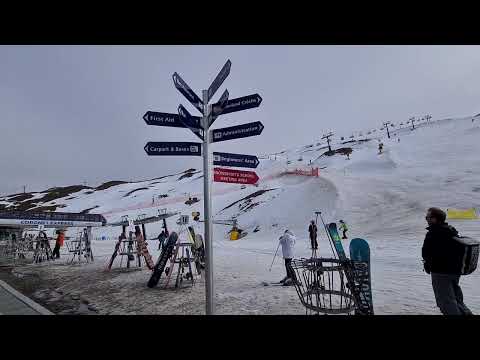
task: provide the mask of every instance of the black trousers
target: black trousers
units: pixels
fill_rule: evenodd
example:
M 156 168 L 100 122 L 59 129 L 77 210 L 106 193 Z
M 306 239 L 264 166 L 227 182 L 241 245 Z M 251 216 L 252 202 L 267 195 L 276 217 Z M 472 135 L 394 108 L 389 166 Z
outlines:
M 343 239 L 347 239 L 346 232 L 349 230 L 343 230 Z
M 60 245 L 57 243 L 56 242 L 54 249 L 52 253 L 52 257 L 55 258 L 60 258 L 60 254 L 59 249 L 60 251 Z
M 291 278 L 292 280 L 296 280 L 296 276 L 294 271 L 291 265 L 292 259 L 290 258 L 285 258 L 285 266 L 286 270 L 287 278 Z
M 314 249 L 318 249 L 318 245 L 317 241 L 316 236 L 314 237 L 310 237 L 311 243 L 311 248 Z

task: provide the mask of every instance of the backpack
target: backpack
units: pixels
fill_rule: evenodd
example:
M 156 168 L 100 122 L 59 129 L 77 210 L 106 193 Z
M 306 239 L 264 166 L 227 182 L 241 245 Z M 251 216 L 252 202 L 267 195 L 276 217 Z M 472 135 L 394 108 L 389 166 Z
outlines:
M 475 271 L 477 267 L 480 249 L 480 242 L 472 238 L 464 236 L 454 236 L 453 238 L 457 243 L 461 245 L 462 252 L 461 256 L 461 260 L 460 275 L 466 275 L 470 274 Z

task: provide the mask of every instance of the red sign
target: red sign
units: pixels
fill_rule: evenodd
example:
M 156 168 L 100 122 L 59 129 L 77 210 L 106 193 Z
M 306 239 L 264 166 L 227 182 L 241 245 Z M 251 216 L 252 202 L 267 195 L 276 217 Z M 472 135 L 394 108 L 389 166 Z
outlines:
M 255 184 L 259 179 L 256 173 L 252 171 L 248 171 L 236 170 L 221 168 L 214 168 L 214 181 L 217 182 L 233 183 L 244 184 Z

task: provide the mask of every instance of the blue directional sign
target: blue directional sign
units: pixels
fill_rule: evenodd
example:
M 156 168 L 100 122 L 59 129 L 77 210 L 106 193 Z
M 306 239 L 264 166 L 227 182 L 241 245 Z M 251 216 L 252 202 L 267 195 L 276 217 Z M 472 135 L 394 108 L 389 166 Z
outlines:
M 213 164 L 220 166 L 236 167 L 249 168 L 256 168 L 260 162 L 256 156 L 250 155 L 239 154 L 229 153 L 213 152 Z
M 147 111 L 143 117 L 143 118 L 148 125 L 160 126 L 175 127 L 184 128 L 186 127 L 181 121 L 178 114 L 166 113 Z M 200 121 L 200 117 L 192 116 L 193 120 L 198 122 Z
M 212 130 L 212 142 L 217 142 L 246 137 L 260 135 L 263 130 L 264 126 L 260 121 L 224 128 Z
M 203 115 L 203 102 L 197 95 L 176 72 L 175 72 L 172 77 L 173 77 L 174 84 L 177 89 L 200 111 Z
M 215 112 L 214 111 L 212 115 L 226 114 L 229 113 L 248 109 L 258 107 L 262 101 L 261 95 L 257 94 L 253 94 L 246 96 L 229 100 L 228 100 L 226 105 L 224 109 L 219 113 Z
M 222 112 L 226 106 L 228 101 L 229 93 L 226 89 L 217 103 L 212 105 L 212 112 L 210 116 L 209 122 L 209 126 L 211 125 Z
M 179 105 L 178 109 L 179 117 L 180 122 L 186 127 L 190 129 L 193 133 L 201 139 L 203 140 L 204 139 L 203 132 L 200 122 L 200 118 L 193 117 L 183 106 L 184 105 Z
M 201 156 L 201 143 L 189 142 L 148 142 L 144 148 L 147 154 L 151 156 L 154 156 L 187 155 Z
M 230 72 L 231 66 L 231 62 L 232 61 L 228 60 L 227 61 L 215 79 L 210 86 L 208 90 L 208 101 L 210 101 L 213 96 L 218 89 L 224 81 L 228 76 Z

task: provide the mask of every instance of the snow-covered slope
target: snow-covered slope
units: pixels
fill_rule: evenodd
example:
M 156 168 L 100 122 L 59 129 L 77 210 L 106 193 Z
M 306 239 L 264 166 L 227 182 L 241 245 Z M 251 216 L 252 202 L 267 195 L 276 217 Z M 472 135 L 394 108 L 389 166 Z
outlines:
M 258 185 L 243 186 L 218 183 L 213 184 L 213 208 L 216 219 L 238 218 L 239 226 L 249 232 L 247 236 L 238 241 L 229 241 L 227 235 L 228 227 L 220 225 L 214 225 L 214 251 L 215 275 L 218 280 L 217 297 L 228 296 L 229 306 L 223 308 L 227 314 L 234 308 L 263 313 L 298 313 L 299 307 L 290 307 L 272 290 L 262 290 L 262 296 L 271 303 L 271 308 L 251 306 L 254 296 L 251 289 L 262 280 L 276 280 L 283 277 L 283 266 L 278 260 L 270 273 L 267 270 L 276 248 L 278 236 L 288 227 L 298 236 L 296 251 L 298 257 L 309 255 L 308 222 L 315 218 L 314 211 L 321 211 L 326 222 L 345 220 L 350 227 L 349 236 L 365 238 L 371 245 L 374 305 L 377 313 L 409 314 L 437 313 L 428 276 L 422 270 L 420 253 L 425 231 L 425 214 L 428 207 L 453 208 L 480 208 L 480 120 L 469 118 L 450 119 L 416 125 L 415 130 L 395 128 L 391 130 L 392 139 L 388 139 L 378 130 L 369 141 L 341 143 L 333 143 L 331 148 L 351 147 L 353 151 L 348 159 L 343 155 L 324 156 L 326 144 L 317 142 L 301 147 L 296 146 L 261 161 L 256 171 L 260 178 Z M 104 190 L 84 189 L 53 201 L 64 206 L 60 211 L 80 211 L 92 208 L 91 212 L 104 214 L 108 221 L 117 221 L 123 215 L 155 214 L 161 208 L 188 214 L 195 210 L 203 214 L 203 179 L 201 171 L 194 170 L 154 180 L 116 185 Z M 462 279 L 466 302 L 474 312 L 480 312 L 480 271 Z M 95 231 L 96 239 L 108 239 L 96 242 L 97 254 L 107 256 L 112 252 L 114 239 L 118 236 L 119 228 L 105 227 Z M 452 222 L 462 234 L 480 239 L 479 221 Z M 310 166 L 321 168 L 319 178 L 285 174 L 285 170 Z M 320 233 L 320 253 L 331 255 L 325 235 Z M 149 237 L 155 237 L 160 231 L 160 223 L 148 225 Z M 286 289 L 283 296 L 290 296 L 295 303 L 296 294 L 293 289 Z M 384 154 L 378 154 L 378 141 L 384 142 Z M 0 204 L 11 205 L 8 197 L 0 200 Z M 190 205 L 185 203 L 191 197 L 200 200 Z M 197 231 L 203 231 L 202 223 L 195 223 Z M 175 227 L 173 219 L 168 226 Z M 343 245 L 348 249 L 348 241 Z

